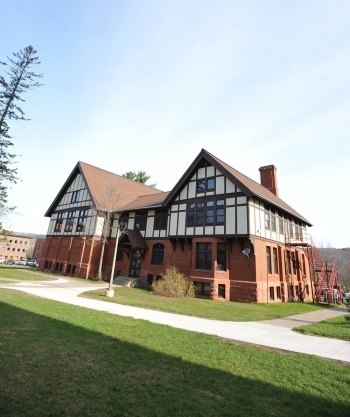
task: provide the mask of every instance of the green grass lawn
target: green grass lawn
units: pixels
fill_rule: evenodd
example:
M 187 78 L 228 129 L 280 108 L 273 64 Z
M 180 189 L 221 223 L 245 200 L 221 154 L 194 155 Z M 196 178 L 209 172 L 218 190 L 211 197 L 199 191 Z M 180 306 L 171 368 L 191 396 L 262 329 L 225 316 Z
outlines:
M 71 417 L 139 416 L 146 417 L 166 416 L 175 417 L 232 416 L 253 417 L 276 416 L 321 417 L 346 415 L 350 407 L 349 384 L 350 366 L 337 362 L 300 354 L 290 354 L 231 343 L 212 336 L 187 331 L 56 302 L 9 290 L 0 289 L 0 415 L 8 417 L 66 416 Z
M 6 278 L 8 281 L 19 280 L 39 280 L 43 281 L 53 279 L 47 275 L 43 274 L 35 268 L 28 267 L 22 266 L 11 265 L 11 266 L 0 265 L 0 283 L 5 281 Z
M 292 329 L 304 334 L 315 335 L 346 340 L 350 340 L 350 321 L 345 319 L 345 316 L 341 316 L 334 318 L 330 319 L 309 325 L 299 327 Z
M 121 287 L 115 289 L 115 294 L 113 298 L 106 298 L 104 290 L 98 290 L 81 294 L 85 297 L 139 307 L 165 311 L 182 314 L 221 320 L 238 321 L 251 321 L 266 320 L 298 314 L 316 310 L 323 308 L 328 308 L 328 306 L 317 305 L 310 303 L 280 303 L 268 304 L 240 303 L 216 301 L 206 299 L 194 298 L 174 298 L 155 295 L 152 292 L 140 289 Z

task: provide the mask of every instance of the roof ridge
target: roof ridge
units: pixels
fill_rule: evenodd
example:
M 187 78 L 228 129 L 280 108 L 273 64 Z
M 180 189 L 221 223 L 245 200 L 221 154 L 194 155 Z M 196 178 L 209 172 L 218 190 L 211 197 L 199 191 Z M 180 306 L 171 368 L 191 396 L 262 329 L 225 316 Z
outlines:
M 143 183 L 138 182 L 124 176 L 102 168 L 100 168 L 96 166 L 82 161 L 78 161 L 78 163 L 81 167 L 83 163 L 85 165 L 86 165 L 92 168 L 97 169 L 104 172 L 123 179 L 129 181 L 133 182 L 131 183 L 136 183 L 146 187 L 151 188 L 160 192 L 165 192 L 159 189 Z

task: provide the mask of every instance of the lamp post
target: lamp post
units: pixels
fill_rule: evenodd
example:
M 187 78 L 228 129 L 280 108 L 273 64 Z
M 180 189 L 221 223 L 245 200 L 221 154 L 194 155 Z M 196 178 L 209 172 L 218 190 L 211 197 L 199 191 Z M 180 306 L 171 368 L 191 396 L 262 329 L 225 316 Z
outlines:
M 126 228 L 126 224 L 124 223 L 119 223 L 117 227 L 117 233 L 115 246 L 112 264 L 112 268 L 110 278 L 109 284 L 109 288 L 106 291 L 105 295 L 108 297 L 113 297 L 114 295 L 114 290 L 112 287 L 113 279 L 114 275 L 116 258 L 119 240 L 121 235 L 125 230 Z

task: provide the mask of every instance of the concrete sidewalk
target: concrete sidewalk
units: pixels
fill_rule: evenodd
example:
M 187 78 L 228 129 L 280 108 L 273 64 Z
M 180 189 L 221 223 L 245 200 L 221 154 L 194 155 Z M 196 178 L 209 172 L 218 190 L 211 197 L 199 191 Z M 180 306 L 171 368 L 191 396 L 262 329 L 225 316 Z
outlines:
M 167 325 L 185 330 L 199 332 L 224 338 L 294 352 L 312 355 L 350 363 L 350 342 L 334 339 L 303 335 L 292 331 L 290 328 L 311 322 L 320 321 L 333 316 L 346 314 L 346 308 L 329 309 L 318 312 L 307 313 L 276 320 L 257 322 L 236 322 L 212 320 L 121 305 L 109 302 L 77 297 L 83 292 L 108 287 L 108 284 L 95 285 L 87 282 L 80 282 L 62 278 L 54 281 L 23 282 L 12 284 L 0 284 L 0 287 L 18 290 L 38 296 L 65 303 L 118 315 L 140 319 L 159 324 Z

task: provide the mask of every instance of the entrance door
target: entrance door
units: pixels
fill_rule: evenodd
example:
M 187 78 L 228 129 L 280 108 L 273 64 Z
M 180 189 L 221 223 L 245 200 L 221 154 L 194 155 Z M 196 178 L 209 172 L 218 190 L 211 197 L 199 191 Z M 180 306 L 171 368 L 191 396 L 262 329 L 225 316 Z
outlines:
M 142 259 L 143 254 L 141 249 L 133 248 L 132 253 L 129 274 L 130 277 L 139 278 L 140 271 L 141 267 Z

